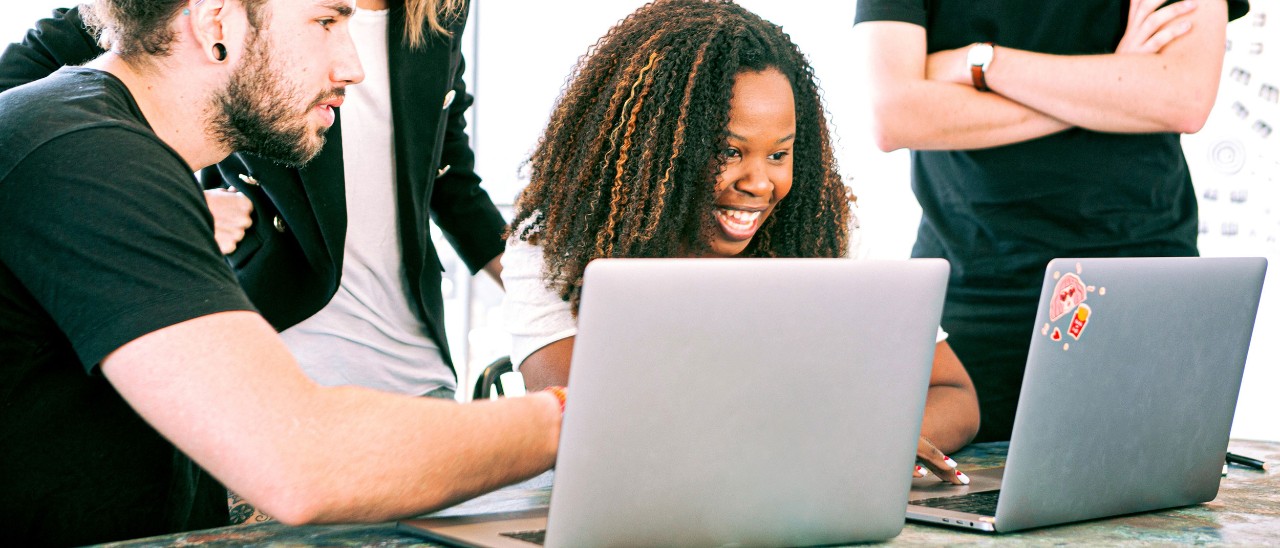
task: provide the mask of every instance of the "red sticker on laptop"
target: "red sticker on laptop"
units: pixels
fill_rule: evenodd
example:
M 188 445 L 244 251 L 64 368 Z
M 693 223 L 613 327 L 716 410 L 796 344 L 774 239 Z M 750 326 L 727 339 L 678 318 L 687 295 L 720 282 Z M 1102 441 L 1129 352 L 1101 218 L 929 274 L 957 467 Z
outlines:
M 1087 298 L 1087 288 L 1080 277 L 1072 273 L 1066 273 L 1059 278 L 1055 287 L 1053 300 L 1050 304 L 1050 321 L 1056 321 L 1074 309 Z
M 1074 339 L 1079 340 L 1081 335 L 1089 320 L 1092 311 L 1090 306 L 1085 304 L 1080 304 L 1077 309 L 1068 328 L 1068 332 Z
M 1078 263 L 1076 273 L 1053 273 L 1056 281 L 1049 307 L 1050 322 L 1042 325 L 1041 332 L 1053 341 L 1063 343 L 1062 347 L 1064 351 L 1069 350 L 1066 335 L 1077 341 L 1081 339 L 1083 332 L 1094 315 L 1092 307 L 1084 302 L 1091 292 L 1101 296 L 1106 294 L 1106 287 L 1087 286 L 1081 278 L 1083 268 Z M 1060 324 L 1056 326 L 1052 324 L 1066 317 L 1066 325 Z

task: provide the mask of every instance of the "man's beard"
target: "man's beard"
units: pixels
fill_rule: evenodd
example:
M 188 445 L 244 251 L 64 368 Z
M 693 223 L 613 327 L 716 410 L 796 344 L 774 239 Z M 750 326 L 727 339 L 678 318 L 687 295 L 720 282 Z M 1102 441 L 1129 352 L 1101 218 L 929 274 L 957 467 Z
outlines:
M 270 57 L 271 43 L 258 32 L 246 41 L 245 56 L 225 88 L 213 96 L 213 125 L 210 130 L 217 140 L 233 151 L 252 153 L 291 167 L 299 167 L 306 164 L 317 155 L 323 146 L 326 127 L 315 129 L 313 138 L 307 122 L 312 108 L 336 96 L 341 96 L 345 90 L 339 88 L 320 94 L 301 112 L 294 110 L 302 103 L 303 92 L 280 72 L 272 67 Z

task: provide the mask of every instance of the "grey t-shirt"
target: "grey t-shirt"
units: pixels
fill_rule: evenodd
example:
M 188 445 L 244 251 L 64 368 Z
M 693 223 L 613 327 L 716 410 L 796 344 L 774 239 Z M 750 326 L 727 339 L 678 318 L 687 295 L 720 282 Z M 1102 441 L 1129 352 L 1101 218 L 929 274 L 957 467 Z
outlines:
M 411 296 L 404 266 L 397 212 L 388 56 L 387 10 L 357 10 L 350 27 L 367 76 L 362 85 L 349 87 L 341 110 L 343 157 L 348 221 L 340 286 L 331 301 L 320 312 L 281 334 L 306 373 L 322 385 L 356 385 L 410 395 L 452 395 L 456 390 L 456 378 L 424 324 L 410 308 Z

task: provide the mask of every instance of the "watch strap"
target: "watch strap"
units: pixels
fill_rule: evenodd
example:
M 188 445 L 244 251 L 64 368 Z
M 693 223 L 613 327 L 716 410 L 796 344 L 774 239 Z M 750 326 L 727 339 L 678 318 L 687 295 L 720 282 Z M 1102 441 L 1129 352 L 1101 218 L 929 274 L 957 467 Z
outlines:
M 974 87 L 979 91 L 986 92 L 991 90 L 987 85 L 985 79 L 985 65 L 971 65 L 970 69 L 971 71 L 971 75 Z
M 990 91 L 985 79 L 985 73 L 992 57 L 988 57 L 982 64 L 970 64 L 971 77 L 974 87 L 979 91 L 985 92 Z M 990 48 L 994 47 L 993 42 L 984 42 L 983 44 Z

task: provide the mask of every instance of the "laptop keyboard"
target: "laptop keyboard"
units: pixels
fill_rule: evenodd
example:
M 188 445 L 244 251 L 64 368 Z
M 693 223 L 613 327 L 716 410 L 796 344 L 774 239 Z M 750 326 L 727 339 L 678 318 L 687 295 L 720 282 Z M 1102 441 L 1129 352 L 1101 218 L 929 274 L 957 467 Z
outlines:
M 972 493 L 956 496 L 932 498 L 913 501 L 909 504 L 915 505 L 971 513 L 994 517 L 1000 490 Z
M 501 533 L 501 535 L 507 537 L 539 545 L 544 545 L 545 543 L 546 529 L 541 530 L 535 530 L 511 532 Z

